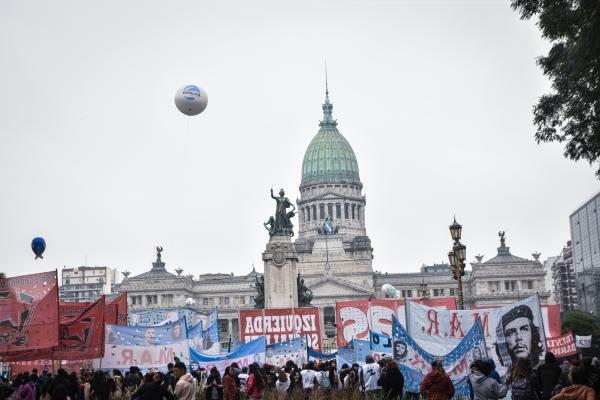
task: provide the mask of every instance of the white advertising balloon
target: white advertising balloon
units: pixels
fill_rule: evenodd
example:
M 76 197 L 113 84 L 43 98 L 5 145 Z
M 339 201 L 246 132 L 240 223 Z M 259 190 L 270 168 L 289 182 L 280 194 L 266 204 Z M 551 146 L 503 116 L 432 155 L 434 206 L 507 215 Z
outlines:
M 382 286 L 382 292 L 387 296 L 385 297 L 390 297 L 395 298 L 399 297 L 398 294 L 397 290 L 390 284 L 385 284 L 383 285 Z
M 179 111 L 189 116 L 197 115 L 203 112 L 207 106 L 208 100 L 206 92 L 196 85 L 186 85 L 177 90 L 175 97 L 175 104 Z

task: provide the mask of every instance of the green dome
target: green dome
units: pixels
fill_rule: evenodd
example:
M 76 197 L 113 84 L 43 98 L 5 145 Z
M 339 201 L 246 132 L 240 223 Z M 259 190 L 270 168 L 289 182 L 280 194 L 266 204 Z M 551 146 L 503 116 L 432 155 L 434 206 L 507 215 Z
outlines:
M 304 156 L 302 168 L 302 179 L 301 186 L 319 183 L 343 183 L 341 182 L 354 183 L 360 185 L 359 171 L 356 156 L 350 144 L 337 128 L 337 121 L 333 120 L 332 115 L 332 110 L 333 106 L 329 99 L 327 90 L 325 102 L 323 106 L 324 117 L 320 124 L 320 129 L 309 145 Z

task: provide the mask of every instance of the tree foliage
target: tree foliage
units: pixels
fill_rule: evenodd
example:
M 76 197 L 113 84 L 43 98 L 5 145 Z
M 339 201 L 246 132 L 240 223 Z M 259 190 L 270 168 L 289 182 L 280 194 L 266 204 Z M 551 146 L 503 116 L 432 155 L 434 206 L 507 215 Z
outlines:
M 575 335 L 585 336 L 590 335 L 600 335 L 600 325 L 597 320 L 592 314 L 578 310 L 574 310 L 567 313 L 561 324 L 561 330 L 563 334 L 570 331 Z
M 511 0 L 512 8 L 520 13 L 522 19 L 538 18 L 537 23 L 544 37 L 551 42 L 552 46 L 547 56 L 540 57 L 537 61 L 543 72 L 551 81 L 552 89 L 550 93 L 542 95 L 534 109 L 534 122 L 537 130 L 535 136 L 537 142 L 565 142 L 564 156 L 576 160 L 586 160 L 592 163 L 600 160 L 600 0 Z M 600 179 L 600 168 L 595 174 Z

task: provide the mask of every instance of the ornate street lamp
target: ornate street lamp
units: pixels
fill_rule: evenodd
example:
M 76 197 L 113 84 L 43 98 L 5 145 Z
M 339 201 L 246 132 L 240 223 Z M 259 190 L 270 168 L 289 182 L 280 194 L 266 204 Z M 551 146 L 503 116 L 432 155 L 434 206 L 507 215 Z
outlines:
M 449 261 L 452 268 L 453 277 L 457 282 L 458 305 L 459 309 L 464 309 L 464 304 L 462 282 L 462 277 L 465 274 L 466 246 L 461 243 L 460 240 L 462 232 L 462 225 L 458 224 L 455 218 L 452 224 L 449 228 L 451 236 L 454 242 L 452 250 L 448 254 Z

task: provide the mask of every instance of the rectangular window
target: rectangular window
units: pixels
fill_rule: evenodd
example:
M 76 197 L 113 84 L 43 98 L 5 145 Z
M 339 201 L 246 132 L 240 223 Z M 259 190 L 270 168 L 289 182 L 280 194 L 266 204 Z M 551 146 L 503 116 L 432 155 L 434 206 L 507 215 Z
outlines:
M 445 294 L 445 289 L 443 288 L 442 287 L 439 291 L 440 296 L 444 296 Z
M 336 204 L 336 219 L 341 219 L 341 204 Z
M 412 290 L 407 290 L 407 291 L 406 297 L 410 297 L 408 298 L 412 297 Z
M 228 331 L 228 321 L 226 320 L 218 320 L 219 325 L 219 329 L 220 333 L 227 333 Z
M 527 289 L 532 290 L 533 288 L 533 281 L 529 280 L 531 281 L 527 281 Z
M 313 216 L 313 220 L 317 220 L 317 216 L 316 205 L 312 205 Z
M 352 219 L 355 219 L 355 211 L 356 207 L 353 203 L 352 205 Z
M 454 288 L 450 288 L 449 291 L 450 296 L 454 296 L 455 294 L 455 290 Z
M 344 204 L 345 216 L 344 218 L 347 219 L 349 219 L 349 204 L 345 203 L 347 204 Z
M 207 298 L 203 298 L 203 306 L 208 306 L 209 304 L 209 299 Z
M 308 222 L 309 221 L 311 220 L 310 211 L 310 207 L 306 207 L 306 213 Z
M 243 297 L 240 297 L 240 304 L 243 305 L 245 304 L 245 296 L 241 296 Z
M 324 204 L 320 204 L 319 207 L 320 219 L 324 219 L 325 217 L 325 208 Z
M 439 295 L 439 289 L 435 288 L 433 290 L 433 295 L 434 297 L 438 297 Z
M 225 297 L 224 299 L 224 303 L 225 305 L 229 305 L 229 299 L 230 301 L 229 297 Z
M 333 218 L 333 204 L 329 204 L 327 205 L 328 211 L 328 216 Z
M 250 296 L 250 303 L 248 304 L 254 304 L 255 300 L 255 297 L 254 296 Z
M 357 219 L 360 220 L 361 220 L 361 206 L 357 206 Z

